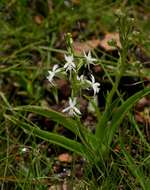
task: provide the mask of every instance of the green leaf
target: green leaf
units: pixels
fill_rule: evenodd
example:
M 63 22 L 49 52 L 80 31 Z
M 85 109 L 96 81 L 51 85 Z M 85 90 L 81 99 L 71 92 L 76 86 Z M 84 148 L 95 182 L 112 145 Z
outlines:
M 102 143 L 104 139 L 105 142 L 106 135 L 106 131 L 108 123 L 108 120 L 109 122 L 111 118 L 113 113 L 113 109 L 118 107 L 118 104 L 120 100 L 118 97 L 109 107 L 109 109 L 105 110 L 101 117 L 98 117 L 98 122 L 96 126 L 96 137 L 100 139 Z
M 129 117 L 131 124 L 132 126 L 133 124 L 133 126 L 136 130 L 138 133 L 140 137 L 142 142 L 146 145 L 149 151 L 150 151 L 150 145 L 147 141 L 145 137 L 140 130 L 139 126 L 138 125 L 135 120 L 134 115 L 133 117 L 130 113 Z
M 144 190 L 146 190 L 145 183 L 145 181 L 143 173 L 135 163 L 135 161 L 133 159 L 128 153 L 123 146 L 122 144 L 121 146 L 122 152 L 125 157 L 127 163 L 126 164 L 131 172 L 136 178 L 139 183 L 143 189 Z
M 5 105 L 11 110 L 11 106 L 8 101 L 6 97 L 3 92 L 0 91 L 0 96 L 2 99 Z
M 117 128 L 120 124 L 128 111 L 132 108 L 134 104 L 144 96 L 147 96 L 145 95 L 150 94 L 150 88 L 145 88 L 145 89 L 135 94 L 126 100 L 117 110 L 114 114 L 113 113 L 111 125 L 107 128 L 106 135 L 107 135 L 106 138 L 106 144 L 107 142 L 109 146 L 110 145 L 112 141 L 114 134 Z
M 6 118 L 16 125 L 20 127 L 26 131 L 30 134 L 32 133 L 34 135 L 38 137 L 51 143 L 53 143 L 67 149 L 68 150 L 72 151 L 83 156 L 84 155 L 85 157 L 86 150 L 82 144 L 74 140 L 69 139 L 61 135 L 46 131 L 42 130 L 37 127 L 33 126 L 30 124 L 23 121 L 22 121 L 14 116 L 6 115 L 5 116 Z
M 71 118 L 69 118 L 62 114 L 49 108 L 45 108 L 38 106 L 26 105 L 28 106 L 20 106 L 13 109 L 16 111 L 27 111 L 32 112 L 50 119 L 57 122 L 57 123 L 61 124 L 66 128 L 72 132 L 76 135 L 78 136 L 79 134 L 78 126 L 75 121 Z
M 98 141 L 99 140 L 95 138 L 94 134 L 90 133 L 81 123 L 81 122 L 78 121 L 71 118 L 67 117 L 64 115 L 60 113 L 49 108 L 43 108 L 38 106 L 34 106 L 29 105 L 25 106 L 20 106 L 13 109 L 13 110 L 18 111 L 27 111 L 32 112 L 51 119 L 51 120 L 55 121 L 60 124 L 64 126 L 66 128 L 72 132 L 82 140 L 83 134 L 84 136 L 84 138 L 88 141 L 89 145 L 92 145 L 92 147 L 96 147 L 96 145 Z M 81 134 L 82 132 L 82 136 L 81 138 Z

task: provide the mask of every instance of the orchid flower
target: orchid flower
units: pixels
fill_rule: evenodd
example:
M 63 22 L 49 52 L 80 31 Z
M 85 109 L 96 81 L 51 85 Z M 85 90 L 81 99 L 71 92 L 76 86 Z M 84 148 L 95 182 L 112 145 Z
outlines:
M 84 75 L 78 76 L 77 74 L 77 80 L 81 82 L 82 83 L 86 82 L 85 81 L 85 76 Z
M 76 66 L 74 62 L 74 59 L 72 55 L 69 56 L 65 55 L 66 65 L 65 63 L 64 68 L 66 71 L 70 71 L 70 73 L 73 69 L 75 71 Z
M 91 73 L 91 81 L 87 80 L 87 81 L 93 89 L 94 93 L 94 96 L 99 92 L 100 88 L 99 89 L 100 83 L 96 82 L 95 83 L 95 79 L 93 75 Z
M 94 66 L 94 62 L 98 60 L 94 58 L 92 58 L 90 50 L 86 56 L 86 53 L 84 51 L 84 57 L 86 61 L 86 63 L 88 67 L 89 71 L 90 69 L 90 64 L 93 64 Z
M 52 71 L 48 71 L 49 75 L 48 74 L 47 78 L 52 85 L 53 83 L 53 78 L 55 77 L 56 73 L 60 72 L 61 70 L 62 69 L 58 68 L 58 65 L 54 65 L 52 69 Z
M 80 110 L 76 107 L 77 102 L 76 104 L 76 98 L 71 99 L 73 98 L 69 98 L 69 106 L 61 111 L 64 112 L 69 112 L 67 113 L 71 116 L 76 116 L 81 114 Z

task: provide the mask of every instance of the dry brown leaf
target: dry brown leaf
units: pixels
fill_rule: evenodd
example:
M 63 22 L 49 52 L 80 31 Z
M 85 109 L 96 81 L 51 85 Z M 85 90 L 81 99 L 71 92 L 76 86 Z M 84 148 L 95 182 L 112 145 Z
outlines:
M 41 24 L 43 23 L 44 19 L 45 18 L 41 15 L 36 15 L 34 18 L 35 23 L 40 25 Z
M 71 0 L 73 4 L 77 5 L 80 4 L 80 0 Z
M 136 111 L 135 116 L 135 120 L 140 123 L 144 123 L 144 119 L 141 113 L 141 112 Z
M 72 156 L 70 154 L 66 153 L 63 153 L 58 156 L 58 160 L 61 162 L 68 162 L 68 163 L 72 162 Z
M 114 47 L 109 45 L 108 42 L 113 39 L 114 40 L 115 40 L 118 47 L 121 48 L 121 45 L 119 37 L 119 33 L 108 33 L 103 37 L 105 38 L 100 41 L 100 46 L 106 51 L 112 51 L 117 48 Z
M 141 110 L 145 110 L 143 109 L 147 106 L 148 108 L 150 105 L 150 99 L 148 97 L 144 97 L 142 98 L 141 98 L 138 102 L 136 106 L 136 109 Z
M 114 152 L 117 153 L 121 152 L 120 151 L 120 147 L 118 143 L 114 148 Z
M 135 118 L 137 122 L 144 123 L 148 126 L 150 126 L 150 109 L 149 108 L 145 108 L 144 111 L 141 112 L 137 111 L 135 113 Z
M 73 43 L 73 47 L 75 52 L 80 55 L 84 53 L 82 52 L 87 52 L 92 50 L 93 49 L 94 49 L 100 45 L 100 40 L 98 39 L 99 40 L 93 39 L 95 40 L 89 40 L 85 42 L 75 42 Z
M 114 41 L 115 39 L 117 47 L 121 48 L 121 45 L 119 37 L 119 33 L 107 33 L 102 40 L 98 39 L 89 40 L 84 42 L 75 42 L 73 43 L 73 47 L 75 52 L 80 55 L 84 53 L 82 52 L 87 52 L 92 50 L 98 47 L 99 46 L 100 46 L 106 51 L 112 51 L 117 48 L 114 47 L 109 45 L 108 42 L 113 39 Z
M 48 188 L 48 190 L 62 190 L 62 185 L 60 184 L 55 184 L 57 185 L 53 185 Z
M 72 185 L 68 182 L 70 181 L 64 180 L 62 183 L 56 184 L 49 187 L 48 190 L 68 190 L 72 189 L 71 186 Z
M 70 96 L 71 91 L 68 81 L 63 79 L 57 79 L 56 82 L 58 90 L 60 90 L 60 92 L 61 98 L 65 99 L 69 97 L 67 96 Z

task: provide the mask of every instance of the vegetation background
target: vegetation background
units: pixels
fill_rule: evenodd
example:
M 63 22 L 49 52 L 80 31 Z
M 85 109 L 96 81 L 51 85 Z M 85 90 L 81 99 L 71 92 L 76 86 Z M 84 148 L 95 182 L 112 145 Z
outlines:
M 43 190 L 62 189 L 66 190 L 75 189 L 112 189 L 117 190 L 138 189 L 144 189 L 148 190 L 150 186 L 150 144 L 150 96 L 143 97 L 136 105 L 132 111 L 123 121 L 120 128 L 117 130 L 110 148 L 111 152 L 107 161 L 102 164 L 104 168 L 100 177 L 93 169 L 91 174 L 90 163 L 87 163 L 84 158 L 56 145 L 43 140 L 22 129 L 8 119 L 8 115 L 13 115 L 12 109 L 17 106 L 28 105 L 47 106 L 59 112 L 67 102 L 71 91 L 68 82 L 64 80 L 57 80 L 58 92 L 52 91 L 46 78 L 48 70 L 55 64 L 63 65 L 64 61 L 64 55 L 67 51 L 65 36 L 68 32 L 71 33 L 74 41 L 74 50 L 80 57 L 82 51 L 86 51 L 91 50 L 95 56 L 103 62 L 103 68 L 101 65 L 91 68 L 101 85 L 101 90 L 98 96 L 98 105 L 103 113 L 107 92 L 112 88 L 108 75 L 114 80 L 115 71 L 119 57 L 118 50 L 109 46 L 107 42 L 112 38 L 116 40 L 118 48 L 120 43 L 117 18 L 116 13 L 120 10 L 126 11 L 129 17 L 134 18 L 133 29 L 127 54 L 128 64 L 119 86 L 120 93 L 128 97 L 141 90 L 149 86 L 150 76 L 150 0 L 53 0 L 0 0 L 0 7 L 0 111 L 0 184 L 1 190 L 14 189 L 19 190 L 32 189 Z M 33 125 L 38 125 L 41 129 L 59 134 L 73 139 L 77 138 L 62 126 L 48 118 L 34 113 L 19 111 L 17 116 L 22 118 L 26 121 Z M 80 99 L 84 114 L 82 121 L 91 131 L 95 131 L 95 126 L 97 121 L 95 113 L 91 113 L 88 109 L 88 101 L 84 99 Z M 100 184 L 97 184 L 97 178 L 100 178 Z

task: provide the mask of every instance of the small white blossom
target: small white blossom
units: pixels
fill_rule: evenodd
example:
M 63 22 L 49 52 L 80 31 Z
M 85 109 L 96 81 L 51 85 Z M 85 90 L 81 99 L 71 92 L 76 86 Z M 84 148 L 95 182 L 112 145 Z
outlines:
M 28 149 L 25 147 L 21 149 L 21 152 L 24 152 L 22 153 L 27 152 Z
M 67 113 L 71 116 L 76 116 L 81 114 L 80 110 L 76 107 L 77 102 L 76 104 L 76 98 L 71 99 L 70 97 L 69 99 L 69 106 L 61 111 L 64 112 L 69 112 Z
M 52 85 L 53 83 L 53 78 L 55 77 L 56 73 L 60 72 L 61 70 L 62 69 L 58 68 L 58 65 L 54 65 L 52 69 L 52 71 L 48 71 L 49 75 L 48 74 L 47 78 Z
M 20 153 L 25 154 L 25 153 L 29 153 L 29 148 L 25 147 L 24 147 L 20 149 Z
M 94 62 L 98 60 L 96 59 L 91 57 L 91 52 L 89 51 L 87 56 L 85 52 L 84 53 L 84 58 L 86 59 L 86 63 L 88 67 L 89 70 L 90 68 L 90 64 L 93 64 L 94 65 L 93 61 Z
M 86 82 L 85 81 L 85 79 L 84 75 L 78 76 L 77 74 L 77 80 L 81 82 L 82 83 Z
M 73 69 L 75 71 L 76 66 L 74 62 L 74 59 L 72 55 L 70 56 L 65 55 L 66 65 L 65 63 L 64 68 L 66 71 L 70 71 L 70 73 Z
M 93 75 L 91 73 L 91 81 L 87 80 L 87 81 L 91 86 L 92 87 L 94 92 L 94 96 L 99 92 L 100 88 L 99 89 L 100 83 L 96 82 L 95 83 L 95 79 Z

